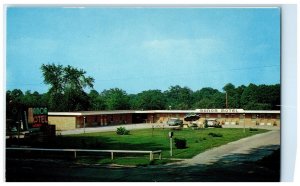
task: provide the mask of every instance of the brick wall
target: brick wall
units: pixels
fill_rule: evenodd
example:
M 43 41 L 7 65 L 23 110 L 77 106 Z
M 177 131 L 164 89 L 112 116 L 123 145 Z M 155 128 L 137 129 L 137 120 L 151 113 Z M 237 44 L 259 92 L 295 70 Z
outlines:
M 74 116 L 48 116 L 48 123 L 56 126 L 56 130 L 71 130 L 76 128 L 76 117 Z

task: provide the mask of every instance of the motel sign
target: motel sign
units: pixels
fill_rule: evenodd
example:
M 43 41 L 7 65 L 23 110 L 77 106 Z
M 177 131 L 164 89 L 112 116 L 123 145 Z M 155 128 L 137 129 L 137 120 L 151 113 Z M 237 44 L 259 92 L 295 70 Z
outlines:
M 34 128 L 38 128 L 43 126 L 48 125 L 48 109 L 46 108 L 32 108 L 33 120 L 33 122 L 32 127 Z

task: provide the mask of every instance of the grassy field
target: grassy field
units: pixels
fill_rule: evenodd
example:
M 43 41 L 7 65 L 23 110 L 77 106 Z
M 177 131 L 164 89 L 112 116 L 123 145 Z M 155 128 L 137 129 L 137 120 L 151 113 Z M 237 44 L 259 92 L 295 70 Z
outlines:
M 266 132 L 267 130 L 260 129 L 256 131 L 250 131 L 248 128 L 244 134 L 243 129 L 231 128 L 209 128 L 207 129 L 196 130 L 188 129 L 174 131 L 174 138 L 186 139 L 187 143 L 187 148 L 183 149 L 176 149 L 173 142 L 173 156 L 170 157 L 169 150 L 170 150 L 168 132 L 171 130 L 165 129 L 155 129 L 153 132 L 152 129 L 132 130 L 129 135 L 118 135 L 114 132 L 89 133 L 83 134 L 60 136 L 52 145 L 58 148 L 73 148 L 96 149 L 102 149 L 135 150 L 162 150 L 162 154 L 163 160 L 155 160 L 154 164 L 159 164 L 169 162 L 171 158 L 174 159 L 181 159 L 190 158 L 208 149 L 226 144 L 233 141 L 256 134 Z M 79 161 L 84 162 L 113 163 L 131 165 L 140 165 L 149 164 L 149 155 L 142 156 L 140 155 L 134 158 L 130 155 L 116 154 L 116 160 L 109 160 L 110 154 L 104 154 L 105 157 L 95 159 L 82 157 Z M 220 134 L 222 137 L 214 137 L 208 133 Z

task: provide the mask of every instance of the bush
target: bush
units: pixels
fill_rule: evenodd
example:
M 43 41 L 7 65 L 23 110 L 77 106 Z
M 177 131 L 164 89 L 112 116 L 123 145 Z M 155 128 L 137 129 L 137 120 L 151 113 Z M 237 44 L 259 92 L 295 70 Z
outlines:
M 118 130 L 115 132 L 119 135 L 129 135 L 130 131 L 128 129 L 127 131 L 125 127 L 120 127 L 116 129 Z
M 211 133 L 207 134 L 213 137 L 223 137 L 223 135 L 219 133 L 215 133 L 209 132 Z
M 181 139 L 175 138 L 174 140 L 176 148 L 179 149 L 183 149 L 187 147 L 186 139 Z

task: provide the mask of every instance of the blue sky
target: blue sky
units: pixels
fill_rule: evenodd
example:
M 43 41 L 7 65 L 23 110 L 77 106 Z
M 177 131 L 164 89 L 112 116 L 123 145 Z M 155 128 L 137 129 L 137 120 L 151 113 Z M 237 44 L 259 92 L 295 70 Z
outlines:
M 280 8 L 274 8 L 90 8 L 9 7 L 7 10 L 6 45 L 6 88 L 10 90 L 18 88 L 24 91 L 29 90 L 42 93 L 47 91 L 49 87 L 44 84 L 40 68 L 42 64 L 52 63 L 72 66 L 84 69 L 88 75 L 95 78 L 94 88 L 98 91 L 118 87 L 129 93 L 136 93 L 150 89 L 166 90 L 173 85 L 187 86 L 193 90 L 197 90 L 206 87 L 211 87 L 221 90 L 224 85 L 230 82 L 237 86 L 250 83 L 261 84 L 273 84 L 280 83 Z

